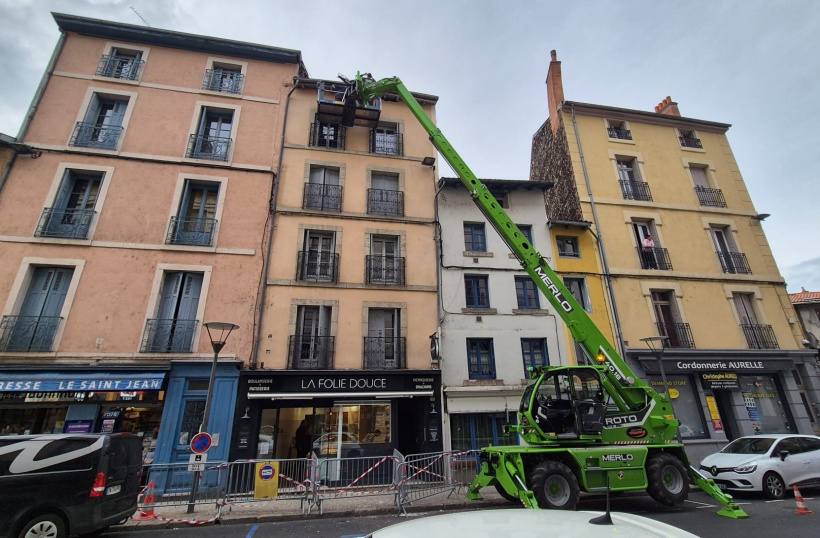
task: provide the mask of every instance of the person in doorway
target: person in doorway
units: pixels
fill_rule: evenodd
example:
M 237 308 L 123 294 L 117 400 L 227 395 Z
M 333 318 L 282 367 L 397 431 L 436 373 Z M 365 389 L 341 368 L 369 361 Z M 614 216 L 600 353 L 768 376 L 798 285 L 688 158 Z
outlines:
M 654 241 L 651 236 L 646 236 L 642 241 L 642 255 L 644 263 L 643 264 L 644 268 L 651 269 L 657 269 L 657 263 L 654 250 L 655 246 Z
M 312 449 L 312 438 L 309 427 L 306 420 L 303 419 L 300 424 L 295 433 L 296 457 L 301 458 L 308 457 Z

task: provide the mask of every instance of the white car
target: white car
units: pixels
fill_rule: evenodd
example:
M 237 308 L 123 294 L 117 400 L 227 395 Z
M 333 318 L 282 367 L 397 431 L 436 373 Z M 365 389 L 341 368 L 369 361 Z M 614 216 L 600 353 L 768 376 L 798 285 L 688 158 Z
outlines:
M 808 435 L 780 434 L 772 435 L 758 435 L 738 438 L 716 453 L 708 456 L 701 461 L 700 469 L 707 477 L 712 478 L 719 487 L 726 490 L 763 492 L 769 499 L 782 499 L 788 490 L 794 486 L 820 486 L 820 437 Z

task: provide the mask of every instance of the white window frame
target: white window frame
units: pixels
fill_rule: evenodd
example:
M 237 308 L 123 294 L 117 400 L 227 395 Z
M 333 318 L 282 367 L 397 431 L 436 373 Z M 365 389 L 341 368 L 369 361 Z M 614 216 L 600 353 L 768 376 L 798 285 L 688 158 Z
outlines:
M 83 147 L 78 149 L 85 153 L 96 153 L 108 155 L 119 154 L 125 139 L 138 94 L 137 92 L 98 87 L 88 87 L 87 89 L 69 136 L 65 146 L 71 151 L 75 148 L 69 145 L 77 123 L 83 122 L 85 118 L 92 100 L 95 95 L 104 98 L 111 98 L 121 100 L 127 99 L 128 102 L 122 124 L 122 130 L 117 142 L 117 147 L 113 150 Z

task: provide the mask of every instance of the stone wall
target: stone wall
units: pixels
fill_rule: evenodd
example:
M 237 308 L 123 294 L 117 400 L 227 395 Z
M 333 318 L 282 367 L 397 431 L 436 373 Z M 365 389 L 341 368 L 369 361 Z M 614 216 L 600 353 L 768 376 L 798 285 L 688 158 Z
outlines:
M 530 181 L 552 181 L 556 184 L 552 189 L 545 191 L 546 212 L 550 221 L 582 221 L 583 217 L 577 189 L 562 115 L 557 112 L 559 123 L 557 131 L 554 132 L 548 119 L 535 134 L 532 142 Z

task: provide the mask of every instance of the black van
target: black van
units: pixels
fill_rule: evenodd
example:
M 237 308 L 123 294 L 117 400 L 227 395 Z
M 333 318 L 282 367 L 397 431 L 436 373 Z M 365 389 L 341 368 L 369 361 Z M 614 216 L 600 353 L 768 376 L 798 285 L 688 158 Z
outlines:
M 0 538 L 63 538 L 69 536 L 97 533 L 114 524 L 124 521 L 136 511 L 141 466 L 142 446 L 141 439 L 131 434 L 70 434 L 11 436 L 0 437 Z

